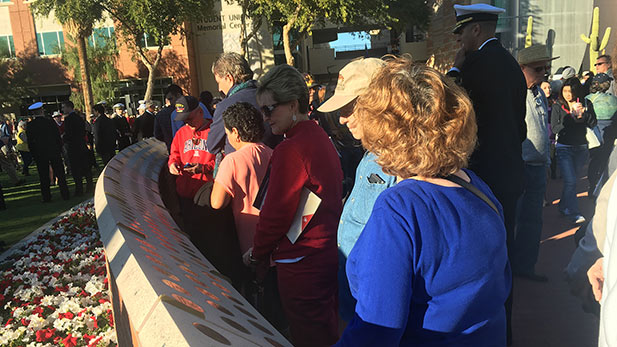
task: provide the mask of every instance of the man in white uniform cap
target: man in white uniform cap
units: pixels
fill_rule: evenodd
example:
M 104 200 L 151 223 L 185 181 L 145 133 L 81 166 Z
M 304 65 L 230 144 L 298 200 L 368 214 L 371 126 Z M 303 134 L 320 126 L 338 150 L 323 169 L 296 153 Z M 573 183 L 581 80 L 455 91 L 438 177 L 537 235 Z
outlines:
M 524 76 L 516 60 L 500 43 L 495 36 L 498 15 L 506 10 L 484 4 L 476 4 L 467 6 L 453 5 L 456 12 L 456 24 L 453 31 L 461 48 L 455 58 L 454 67 L 448 72 L 468 93 L 473 103 L 478 126 L 478 146 L 470 158 L 469 167 L 487 183 L 503 207 L 509 254 L 512 254 L 512 244 L 514 233 L 517 200 L 522 193 L 524 172 L 524 166 L 522 156 L 522 143 L 526 138 L 526 125 L 525 121 L 527 88 Z M 510 321 L 511 311 L 511 297 L 506 305 L 508 324 L 508 341 L 511 339 Z

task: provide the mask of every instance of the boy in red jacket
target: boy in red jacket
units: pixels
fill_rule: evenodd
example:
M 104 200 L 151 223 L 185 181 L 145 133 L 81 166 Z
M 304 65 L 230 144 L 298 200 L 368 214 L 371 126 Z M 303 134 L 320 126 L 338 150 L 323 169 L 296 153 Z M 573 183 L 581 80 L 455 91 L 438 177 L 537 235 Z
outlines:
M 235 282 L 242 270 L 241 257 L 237 236 L 235 231 L 232 212 L 229 208 L 218 211 L 214 210 L 209 206 L 199 206 L 194 203 L 195 194 L 207 183 L 213 182 L 213 172 L 215 164 L 215 156 L 207 151 L 206 142 L 210 129 L 211 120 L 203 118 L 202 110 L 197 99 L 191 96 L 182 96 L 175 102 L 176 120 L 186 123 L 177 132 L 171 145 L 168 167 L 171 174 L 176 176 L 176 190 L 179 200 L 183 229 L 190 236 L 191 240 L 206 258 L 223 274 L 230 278 Z

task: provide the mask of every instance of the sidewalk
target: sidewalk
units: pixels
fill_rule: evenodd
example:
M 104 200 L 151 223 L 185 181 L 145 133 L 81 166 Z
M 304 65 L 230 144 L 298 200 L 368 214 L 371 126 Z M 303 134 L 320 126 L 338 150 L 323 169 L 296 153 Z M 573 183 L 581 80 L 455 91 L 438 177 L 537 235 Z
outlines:
M 597 347 L 598 326 L 599 321 L 594 315 L 584 312 L 579 299 L 570 294 L 568 284 L 564 281 L 563 270 L 568 263 L 575 248 L 573 235 L 577 227 L 566 221 L 559 213 L 554 201 L 560 198 L 562 186 L 562 180 L 549 180 L 546 197 L 550 204 L 544 208 L 544 225 L 539 257 L 535 272 L 549 276 L 549 281 L 544 283 L 534 282 L 514 276 L 513 347 L 558 347 Z M 579 205 L 585 217 L 589 219 L 593 212 L 592 202 L 586 197 L 586 178 L 578 183 Z

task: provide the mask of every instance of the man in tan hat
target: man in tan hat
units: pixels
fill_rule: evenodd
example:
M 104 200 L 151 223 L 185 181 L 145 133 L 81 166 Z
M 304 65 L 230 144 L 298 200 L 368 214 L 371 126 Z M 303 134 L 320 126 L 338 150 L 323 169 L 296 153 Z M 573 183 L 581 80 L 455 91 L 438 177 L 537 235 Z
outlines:
M 367 151 L 357 167 L 355 183 L 350 195 L 347 199 L 342 214 L 338 229 L 339 257 L 339 310 L 341 318 L 346 321 L 350 321 L 354 313 L 355 301 L 351 294 L 345 271 L 346 259 L 358 238 L 371 213 L 372 207 L 379 193 L 396 183 L 396 178 L 383 172 L 381 167 L 375 162 L 376 155 Z M 339 122 L 348 127 L 353 137 L 357 140 L 362 140 L 363 133 L 353 112 L 355 101 L 359 95 L 367 91 L 373 76 L 384 64 L 383 60 L 375 58 L 365 58 L 350 62 L 340 71 L 336 88 L 333 96 L 322 104 L 318 109 L 319 112 L 328 112 L 339 111 Z
M 542 212 L 544 195 L 546 190 L 546 169 L 550 162 L 548 130 L 549 115 L 548 110 L 548 102 L 540 87 L 550 69 L 550 61 L 558 58 L 551 58 L 545 45 L 533 45 L 520 51 L 518 55 L 518 61 L 525 78 L 527 87 L 525 120 L 527 128 L 527 137 L 522 145 L 522 155 L 524 162 L 524 178 L 523 193 L 519 201 L 517 214 L 515 238 L 511 258 L 512 268 L 514 275 L 541 282 L 547 281 L 547 276 L 535 274 L 535 265 L 537 261 L 542 227 Z

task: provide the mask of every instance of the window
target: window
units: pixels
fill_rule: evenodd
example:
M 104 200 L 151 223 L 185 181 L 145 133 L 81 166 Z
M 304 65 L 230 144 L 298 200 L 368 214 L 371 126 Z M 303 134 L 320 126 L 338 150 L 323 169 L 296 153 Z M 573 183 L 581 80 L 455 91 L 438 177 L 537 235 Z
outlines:
M 8 3 L 12 2 L 12 0 L 0 0 L 0 3 Z
M 153 37 L 146 33 L 144 33 L 143 36 L 140 41 L 140 45 L 141 47 L 154 48 L 158 48 L 158 45 Z M 170 42 L 169 38 L 165 44 L 165 45 L 169 45 L 171 43 Z
M 37 33 L 37 42 L 39 51 L 39 55 L 43 56 L 48 55 L 53 55 L 60 54 L 64 46 L 64 39 L 62 31 L 56 31 L 52 32 Z
M 14 45 L 13 36 L 11 35 L 7 35 L 5 36 L 0 36 L 0 58 L 8 58 L 15 57 L 15 49 Z
M 88 42 L 90 46 L 97 47 L 105 46 L 109 38 L 114 38 L 114 27 L 106 27 L 104 28 L 94 28 L 92 35 L 88 38 Z

